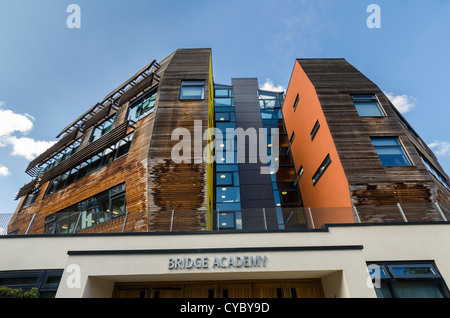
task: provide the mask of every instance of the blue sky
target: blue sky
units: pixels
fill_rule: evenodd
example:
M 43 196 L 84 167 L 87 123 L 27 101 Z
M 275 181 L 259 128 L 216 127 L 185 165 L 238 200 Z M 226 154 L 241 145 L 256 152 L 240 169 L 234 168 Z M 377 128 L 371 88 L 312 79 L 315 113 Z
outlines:
M 229 84 L 232 77 L 258 77 L 260 84 L 286 87 L 296 58 L 344 57 L 386 92 L 426 143 L 431 145 L 446 173 L 450 173 L 450 131 L 448 123 L 450 116 L 450 93 L 448 72 L 450 68 L 450 1 L 440 0 L 421 1 L 303 0 L 243 0 L 211 1 L 203 0 L 175 1 L 132 0 L 124 1 L 100 0 L 0 0 L 0 213 L 11 213 L 16 209 L 15 193 L 31 178 L 24 172 L 30 160 L 56 140 L 56 135 L 75 118 L 102 99 L 120 84 L 153 59 L 161 60 L 178 48 L 212 47 L 214 79 L 218 83 Z M 69 29 L 66 24 L 68 4 L 78 4 L 81 10 L 81 28 Z M 366 11 L 368 4 L 378 4 L 381 10 L 381 28 L 368 29 L 366 21 L 370 14 Z

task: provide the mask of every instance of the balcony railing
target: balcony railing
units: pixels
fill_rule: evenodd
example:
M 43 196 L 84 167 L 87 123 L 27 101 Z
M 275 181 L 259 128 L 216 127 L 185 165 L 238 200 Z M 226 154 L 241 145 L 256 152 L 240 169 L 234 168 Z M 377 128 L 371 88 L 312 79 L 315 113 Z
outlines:
M 157 232 L 237 231 L 270 231 L 305 230 L 318 229 L 327 224 L 343 224 L 366 223 L 370 224 L 387 223 L 414 223 L 447 222 L 450 218 L 450 204 L 436 203 L 415 203 L 413 204 L 399 204 L 392 206 L 368 206 L 308 208 L 299 207 L 291 208 L 249 209 L 236 212 L 220 211 L 178 211 L 133 212 L 129 211 L 124 213 L 104 212 L 89 212 L 30 213 L 0 214 L 0 236 L 17 234 L 24 235 L 69 235 L 87 233 L 124 233 Z

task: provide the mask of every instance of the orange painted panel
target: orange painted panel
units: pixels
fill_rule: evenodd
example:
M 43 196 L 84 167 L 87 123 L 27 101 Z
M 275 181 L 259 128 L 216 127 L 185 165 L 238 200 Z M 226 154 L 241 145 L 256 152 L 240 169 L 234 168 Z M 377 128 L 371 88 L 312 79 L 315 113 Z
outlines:
M 338 154 L 315 88 L 303 70 L 300 64 L 296 61 L 291 77 L 282 112 L 284 117 L 288 139 L 295 133 L 295 137 L 291 146 L 292 157 L 297 171 L 302 167 L 304 171 L 299 181 L 300 189 L 305 208 L 312 207 L 351 207 L 349 185 Z M 333 223 L 346 222 L 353 222 L 353 217 L 350 209 L 343 209 L 347 212 L 330 215 L 330 219 L 322 214 L 320 224 L 328 220 Z M 312 177 L 329 153 L 332 162 L 317 183 L 313 185 Z M 311 139 L 311 131 L 318 120 L 320 127 L 312 141 Z M 299 101 L 295 110 L 293 106 L 298 93 Z

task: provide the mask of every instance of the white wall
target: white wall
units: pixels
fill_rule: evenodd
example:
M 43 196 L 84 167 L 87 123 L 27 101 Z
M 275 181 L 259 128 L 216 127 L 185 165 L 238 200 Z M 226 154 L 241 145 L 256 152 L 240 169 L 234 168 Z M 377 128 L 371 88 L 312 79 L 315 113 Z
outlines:
M 253 233 L 213 234 L 209 233 L 180 235 L 107 235 L 64 237 L 0 237 L 0 271 L 11 270 L 42 269 L 65 269 L 56 297 L 111 297 L 114 282 L 213 280 L 314 278 L 321 278 L 326 297 L 376 297 L 374 290 L 368 283 L 369 277 L 366 261 L 410 261 L 429 260 L 434 262 L 445 280 L 450 283 L 450 232 L 447 224 L 414 225 L 347 226 L 330 227 L 329 231 L 317 232 Z M 312 246 L 345 246 L 363 245 L 363 249 L 351 249 L 329 250 L 325 249 L 294 251 L 223 252 L 176 254 L 67 255 L 67 251 L 102 250 L 141 250 L 210 248 Z M 212 260 L 217 256 L 242 256 L 245 255 L 265 255 L 267 259 L 266 268 L 231 268 L 168 270 L 168 258 L 175 257 L 205 256 Z

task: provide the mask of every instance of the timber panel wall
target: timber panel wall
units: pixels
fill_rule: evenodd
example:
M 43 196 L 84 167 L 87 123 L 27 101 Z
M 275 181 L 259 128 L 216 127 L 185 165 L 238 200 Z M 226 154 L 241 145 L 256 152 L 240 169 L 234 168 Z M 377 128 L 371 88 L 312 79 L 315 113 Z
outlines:
M 175 52 L 161 78 L 159 89 L 159 98 L 149 155 L 148 165 L 149 177 L 148 183 L 149 211 L 149 230 L 154 231 L 165 231 L 170 223 L 171 211 L 205 211 L 207 204 L 207 167 L 202 157 L 206 139 L 196 146 L 194 140 L 195 132 L 202 138 L 203 132 L 208 126 L 208 105 L 211 49 L 182 49 Z M 181 139 L 171 140 L 172 132 L 177 128 L 187 128 L 191 135 L 191 150 L 192 160 L 180 163 L 174 162 L 171 157 L 172 149 Z M 205 100 L 179 101 L 180 85 L 182 80 L 205 80 Z M 178 219 L 176 223 L 185 223 L 184 230 L 201 230 L 206 229 L 206 214 L 192 213 L 187 212 L 183 214 L 177 213 Z M 194 123 L 197 119 L 201 125 L 198 130 L 194 132 Z
M 401 124 L 390 102 L 379 88 L 344 59 L 299 59 L 298 62 L 314 85 L 349 183 L 353 204 L 378 205 L 386 205 L 407 202 L 428 202 L 436 200 L 437 190 L 437 185 L 427 170 L 418 154 L 412 139 Z M 373 137 L 398 137 L 414 165 L 406 167 L 383 167 L 369 138 Z M 363 118 L 359 116 L 351 98 L 351 94 L 375 94 L 387 116 L 376 118 Z M 429 151 L 420 145 L 420 149 L 424 152 Z

